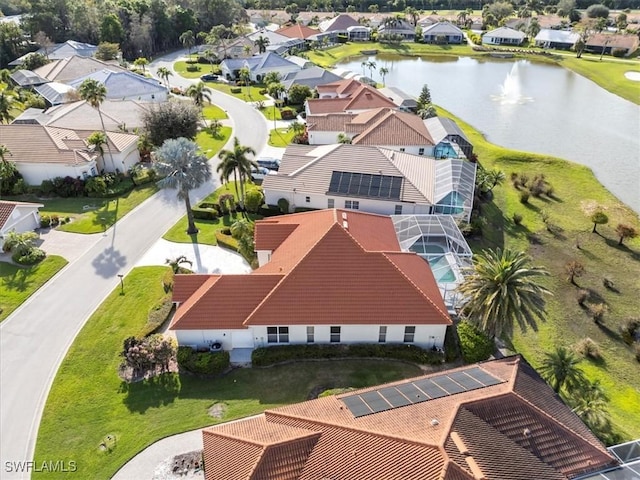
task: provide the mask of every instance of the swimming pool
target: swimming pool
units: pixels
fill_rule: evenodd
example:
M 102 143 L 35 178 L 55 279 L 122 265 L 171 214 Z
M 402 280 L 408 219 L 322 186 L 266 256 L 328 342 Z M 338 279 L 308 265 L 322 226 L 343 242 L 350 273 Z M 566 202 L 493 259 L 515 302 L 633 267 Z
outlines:
M 445 254 L 445 247 L 436 243 L 426 243 L 421 239 L 413 244 L 410 248 L 410 251 L 420 254 L 429 264 L 437 283 L 452 283 L 456 281 L 456 277 L 451 267 L 449 260 Z

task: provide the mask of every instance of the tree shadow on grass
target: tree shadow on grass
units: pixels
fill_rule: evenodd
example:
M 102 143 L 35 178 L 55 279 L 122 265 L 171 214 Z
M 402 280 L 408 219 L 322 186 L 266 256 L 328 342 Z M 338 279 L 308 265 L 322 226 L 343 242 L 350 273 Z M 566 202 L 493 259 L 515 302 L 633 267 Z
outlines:
M 617 250 L 621 252 L 626 253 L 630 256 L 632 260 L 636 261 L 640 261 L 640 252 L 634 250 L 630 248 L 624 244 L 620 245 L 618 240 L 613 239 L 609 238 L 603 236 L 605 242 L 608 246 Z
M 22 292 L 28 290 L 34 282 L 30 278 L 31 268 L 19 268 L 13 275 L 4 277 L 2 281 L 3 288 L 13 291 Z
M 611 329 L 606 325 L 601 322 L 600 322 L 596 324 L 601 332 L 605 335 L 610 339 L 616 342 L 623 342 L 619 333 Z
M 118 216 L 119 199 L 117 197 L 115 200 L 115 207 L 110 211 L 111 200 L 107 200 L 101 208 L 95 212 L 92 222 L 95 225 L 101 226 L 103 230 L 105 230 L 115 224 L 117 220 Z
M 179 375 L 174 373 L 165 373 L 139 382 L 133 383 L 121 382 L 119 393 L 126 393 L 123 402 L 130 412 L 144 413 L 150 408 L 156 408 L 173 403 L 180 393 L 181 389 L 181 380 Z

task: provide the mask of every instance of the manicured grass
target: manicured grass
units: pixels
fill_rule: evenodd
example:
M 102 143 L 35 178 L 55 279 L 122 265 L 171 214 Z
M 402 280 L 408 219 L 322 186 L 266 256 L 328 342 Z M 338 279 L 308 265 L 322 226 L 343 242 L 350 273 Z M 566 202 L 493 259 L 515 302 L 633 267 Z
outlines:
M 60 230 L 75 233 L 89 234 L 102 232 L 104 227 L 109 228 L 133 209 L 155 193 L 159 188 L 153 183 L 141 186 L 118 198 L 110 199 L 82 197 L 66 198 L 38 199 L 37 201 L 46 205 L 39 211 L 44 214 L 57 214 L 60 218 L 71 217 L 72 221 L 57 228 Z M 85 210 L 83 206 L 88 206 L 92 209 Z
M 486 168 L 498 168 L 507 175 L 505 184 L 494 189 L 494 199 L 481 205 L 483 216 L 487 221 L 483 237 L 470 242 L 475 252 L 485 248 L 507 247 L 528 252 L 534 264 L 544 266 L 551 274 L 544 284 L 555 294 L 548 300 L 546 321 L 540 324 L 538 331 L 516 332 L 512 345 L 535 366 L 539 366 L 545 353 L 560 345 L 572 346 L 585 337 L 590 337 L 599 345 L 603 358 L 600 362 L 583 361 L 582 366 L 590 380 L 600 380 L 610 400 L 609 408 L 614 428 L 627 440 L 640 437 L 640 368 L 630 348 L 621 341 L 617 328 L 627 319 L 638 316 L 637 293 L 640 289 L 640 238 L 625 241 L 625 246 L 618 246 L 614 228 L 619 223 L 626 223 L 640 229 L 638 216 L 603 187 L 587 167 L 552 157 L 508 150 L 488 143 L 479 132 L 460 120 L 456 119 L 473 144 L 481 164 Z M 576 260 L 584 265 L 586 273 L 575 280 L 581 287 L 590 291 L 591 303 L 605 303 L 609 308 L 602 327 L 597 326 L 576 300 L 578 288 L 568 283 L 565 271 L 566 262 Z M 537 174 L 544 174 L 555 190 L 553 197 L 530 198 L 528 206 L 520 203 L 519 192 L 509 182 L 510 172 L 525 173 L 531 178 Z M 591 233 L 592 224 L 583 210 L 590 204 L 602 205 L 609 217 L 609 224 L 598 227 L 599 235 Z M 543 212 L 548 215 L 551 223 L 561 229 L 554 235 L 548 232 L 542 217 Z M 618 291 L 607 290 L 603 285 L 604 276 L 612 278 Z M 522 226 L 516 226 L 512 220 L 514 212 L 523 215 Z M 540 241 L 533 243 L 529 240 L 534 233 Z
M 301 363 L 264 369 L 239 369 L 221 378 L 205 379 L 168 373 L 152 380 L 129 385 L 120 381 L 117 372 L 123 339 L 136 334 L 145 323 L 148 308 L 165 295 L 160 281 L 166 267 L 144 267 L 135 269 L 125 279 L 125 295 L 121 296 L 117 287 L 90 319 L 79 334 L 60 367 L 46 403 L 35 450 L 35 460 L 56 459 L 74 459 L 78 464 L 77 478 L 110 478 L 119 467 L 148 445 L 168 435 L 258 413 L 266 409 L 304 400 L 314 387 L 336 388 L 349 386 L 362 387 L 420 375 L 418 367 L 391 361 L 341 361 Z M 207 410 L 216 403 L 223 403 L 226 409 L 222 420 L 208 416 Z M 116 441 L 111 452 L 101 452 L 99 446 L 108 434 L 115 436 Z M 32 478 L 56 478 L 59 474 L 34 473 Z
M 274 119 L 277 120 L 281 120 L 282 118 L 281 113 L 279 108 L 274 105 L 270 106 L 264 106 L 266 107 L 260 109 L 260 112 L 264 115 L 267 120 L 273 121 Z
M 263 94 L 259 92 L 264 89 L 264 85 L 252 85 L 247 88 L 246 86 L 238 87 L 233 86 L 223 83 L 207 83 L 207 87 L 214 89 L 235 97 L 241 100 L 248 102 L 264 101 L 268 98 Z M 239 88 L 241 89 L 239 93 L 232 93 L 231 88 Z
M 210 104 L 203 108 L 203 115 L 205 119 L 210 120 L 219 120 L 226 119 L 229 117 L 224 110 L 216 105 Z
M 268 144 L 275 147 L 285 147 L 291 143 L 296 132 L 288 128 L 279 128 L 270 130 Z
M 223 229 L 228 228 L 237 221 L 243 218 L 240 212 L 235 214 L 230 214 L 215 220 L 206 220 L 196 219 L 195 223 L 200 232 L 189 236 L 186 232 L 187 228 L 187 219 L 186 215 L 184 216 L 166 232 L 163 238 L 169 241 L 181 243 L 194 243 L 210 245 L 217 245 L 216 232 Z M 253 214 L 248 214 L 249 219 L 253 221 L 263 217 Z
M 222 126 L 216 136 L 212 135 L 210 130 L 208 128 L 200 131 L 196 136 L 195 140 L 198 145 L 204 154 L 209 158 L 215 156 L 222 149 L 229 139 L 232 132 L 232 128 L 227 126 Z
M 173 68 L 177 74 L 185 78 L 191 79 L 198 78 L 203 75 L 212 73 L 219 74 L 220 70 L 217 65 L 213 65 L 213 72 L 212 69 L 212 65 L 205 63 L 191 63 L 187 64 L 187 62 L 183 60 L 174 63 Z M 196 65 L 198 69 L 197 71 L 187 71 L 187 65 Z M 169 80 L 171 83 L 171 76 Z M 206 84 L 210 87 L 209 83 Z
M 51 255 L 38 264 L 27 267 L 18 266 L 4 262 L 0 262 L 0 289 L 3 293 L 0 297 L 0 322 L 6 318 L 35 292 L 68 263 L 63 257 Z

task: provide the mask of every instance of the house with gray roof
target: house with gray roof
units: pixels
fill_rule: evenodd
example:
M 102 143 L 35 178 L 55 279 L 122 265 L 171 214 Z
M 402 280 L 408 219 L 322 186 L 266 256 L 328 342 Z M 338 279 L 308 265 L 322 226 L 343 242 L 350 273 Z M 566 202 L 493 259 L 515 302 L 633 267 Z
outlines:
M 526 37 L 524 32 L 508 27 L 500 27 L 490 31 L 482 35 L 482 43 L 486 45 L 502 45 L 517 46 L 521 45 Z
M 383 22 L 378 29 L 379 37 L 399 37 L 405 41 L 413 41 L 415 38 L 415 27 L 409 22 L 403 19 L 394 19 L 394 22 Z
M 351 16 L 347 14 L 340 14 L 335 17 L 325 20 L 319 23 L 318 27 L 321 32 L 332 32 L 336 34 L 340 34 L 345 35 L 348 33 L 348 28 L 354 26 L 360 26 L 359 22 Z
M 304 39 L 296 38 L 292 38 L 267 29 L 261 29 L 255 32 L 249 33 L 246 37 L 250 40 L 255 43 L 255 41 L 262 37 L 268 40 L 267 50 L 280 55 L 288 53 L 291 49 L 305 49 L 305 43 Z
M 24 88 L 33 87 L 47 83 L 49 80 L 40 76 L 36 73 L 32 71 L 28 70 L 19 69 L 11 73 L 10 77 L 13 82 L 17 85 Z
M 55 106 L 71 101 L 72 93 L 76 90 L 71 86 L 66 84 L 55 82 L 50 82 L 38 86 L 33 89 L 44 98 L 48 105 Z
M 435 158 L 463 158 L 472 159 L 473 153 L 473 146 L 458 125 L 451 119 L 437 116 L 424 120 L 425 125 L 435 143 L 434 154 Z
M 390 86 L 380 88 L 379 91 L 389 98 L 389 99 L 395 103 L 400 110 L 408 112 L 410 111 L 415 112 L 417 108 L 417 102 L 416 98 L 408 94 L 402 90 L 396 87 Z
M 551 29 L 541 29 L 534 39 L 536 46 L 544 48 L 561 49 L 567 50 L 573 47 L 578 39 L 580 38 L 580 34 L 572 31 Z
M 69 40 L 68 41 L 45 48 L 41 48 L 34 53 L 37 53 L 46 56 L 49 60 L 54 60 L 66 58 L 76 55 L 86 57 L 90 57 L 94 56 L 98 46 L 90 44 Z M 22 65 L 25 59 L 31 53 L 28 53 L 12 61 L 8 65 L 12 67 Z
M 278 72 L 283 77 L 292 72 L 296 72 L 302 70 L 300 66 L 277 54 L 271 52 L 267 52 L 260 55 L 242 59 L 226 59 L 220 63 L 220 69 L 225 78 L 232 80 L 239 78 L 239 71 L 245 67 L 249 69 L 251 80 L 255 82 L 261 82 L 265 75 L 270 72 Z
M 34 70 L 35 73 L 52 82 L 67 83 L 84 76 L 106 69 L 117 72 L 124 72 L 128 70 L 110 62 L 106 62 L 90 57 L 86 57 L 78 55 L 74 55 L 66 58 L 55 60 Z
M 318 85 L 322 85 L 342 80 L 343 78 L 323 68 L 315 66 L 297 71 L 290 72 L 283 77 L 282 83 L 288 91 L 294 84 L 305 85 L 314 90 Z
M 427 27 L 423 31 L 423 40 L 425 43 L 448 44 L 462 44 L 465 40 L 464 32 L 457 26 L 450 22 L 439 22 Z
M 157 102 L 163 102 L 167 101 L 168 95 L 168 90 L 161 82 L 155 79 L 151 79 L 129 71 L 119 72 L 108 69 L 103 69 L 70 82 L 71 86 L 77 89 L 85 79 L 93 79 L 105 85 L 107 92 L 107 99 L 148 101 Z
M 472 206 L 476 168 L 476 164 L 467 161 L 455 159 L 440 160 L 373 146 L 338 144 L 316 146 L 292 144 L 288 146 L 284 154 L 278 171 L 266 176 L 262 184 L 267 204 L 277 204 L 279 199 L 286 198 L 291 208 L 299 207 L 312 209 L 341 208 L 357 210 L 385 215 L 418 214 L 448 214 L 468 220 Z

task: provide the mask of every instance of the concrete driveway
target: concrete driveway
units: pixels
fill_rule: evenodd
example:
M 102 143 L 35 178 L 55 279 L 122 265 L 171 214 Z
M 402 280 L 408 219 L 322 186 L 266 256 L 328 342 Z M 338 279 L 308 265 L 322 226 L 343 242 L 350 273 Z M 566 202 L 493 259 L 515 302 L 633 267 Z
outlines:
M 55 375 L 68 349 L 85 322 L 111 291 L 118 286 L 118 274 L 127 274 L 153 245 L 184 213 L 184 205 L 175 198 L 175 191 L 160 191 L 129 213 L 59 273 L 54 280 L 44 286 L 0 325 L 0 479 L 30 478 L 29 468 L 9 471 L 7 462 L 23 462 L 32 460 L 39 426 L 45 402 Z M 219 92 L 214 92 L 213 101 L 225 109 L 233 120 L 234 132 L 242 144 L 250 146 L 260 153 L 266 143 L 267 135 L 266 123 L 262 115 L 244 102 Z M 217 179 L 190 193 L 194 203 L 212 192 L 218 185 Z M 162 58 L 152 63 L 153 72 L 158 66 L 172 64 L 171 58 Z M 184 53 L 175 53 L 168 57 L 180 56 Z M 174 84 L 177 79 L 175 74 L 171 79 Z M 69 459 L 73 458 L 73 452 L 69 452 Z

